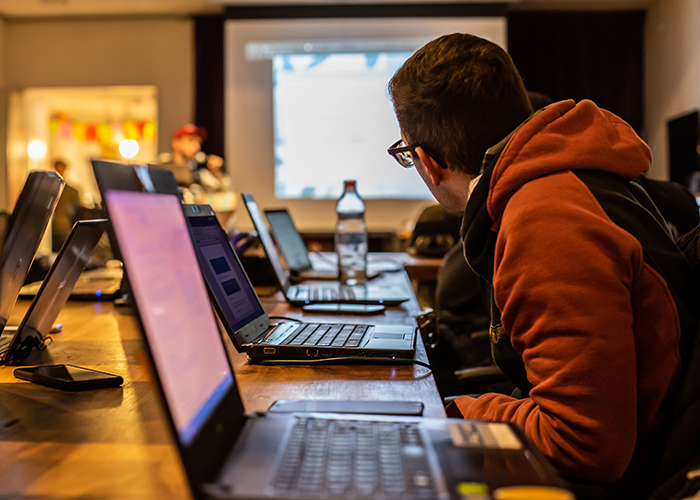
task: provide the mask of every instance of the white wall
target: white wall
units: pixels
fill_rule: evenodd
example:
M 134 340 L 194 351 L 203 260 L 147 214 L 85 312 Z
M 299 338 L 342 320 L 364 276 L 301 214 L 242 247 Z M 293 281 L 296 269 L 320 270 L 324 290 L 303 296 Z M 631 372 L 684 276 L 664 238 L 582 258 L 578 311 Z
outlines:
M 650 175 L 655 178 L 668 179 L 669 169 L 666 128 L 668 118 L 696 108 L 700 108 L 700 28 L 700 3 L 696 0 L 656 0 L 650 7 L 647 15 L 645 37 L 645 117 L 647 133 L 646 138 L 652 150 L 654 160 Z
M 0 26 L 0 41 L 0 78 L 4 73 L 6 89 L 22 89 L 32 87 L 94 86 L 113 85 L 154 85 L 158 88 L 159 122 L 159 151 L 168 151 L 171 133 L 181 125 L 194 120 L 194 27 L 192 19 L 171 17 L 143 19 L 22 21 L 5 20 Z M 0 115 L 0 142 L 3 154 L 7 120 L 4 115 Z M 2 175 L 0 203 L 6 192 L 6 175 Z M 3 94 L 0 112 L 4 109 L 6 99 Z M 6 162 L 3 157 L 0 167 Z

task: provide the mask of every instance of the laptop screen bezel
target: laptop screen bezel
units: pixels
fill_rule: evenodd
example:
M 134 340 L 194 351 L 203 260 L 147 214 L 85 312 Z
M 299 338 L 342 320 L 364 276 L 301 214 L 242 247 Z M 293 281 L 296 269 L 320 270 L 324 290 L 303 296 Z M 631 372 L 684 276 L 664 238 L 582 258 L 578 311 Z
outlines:
M 226 392 L 199 431 L 188 445 L 184 445 L 180 438 L 172 414 L 167 408 L 166 398 L 162 381 L 155 366 L 155 361 L 139 310 L 138 303 L 134 301 L 135 316 L 142 333 L 143 341 L 156 383 L 174 439 L 178 447 L 193 495 L 198 499 L 202 496 L 201 485 L 212 482 L 219 472 L 235 441 L 241 432 L 246 420 L 242 401 L 234 378 L 233 383 Z M 232 373 L 235 373 L 227 354 L 226 358 Z M 213 309 L 208 309 L 201 314 L 213 314 Z M 125 273 L 129 273 L 128 264 L 124 262 Z M 108 200 L 103 200 L 109 212 Z M 222 348 L 225 352 L 225 346 L 221 338 Z M 183 224 L 187 225 L 183 214 Z M 114 242 L 119 245 L 117 238 Z M 163 194 L 167 196 L 178 196 Z
M 245 269 L 232 246 L 224 229 L 219 222 L 213 209 L 208 205 L 183 204 L 183 208 L 192 239 L 194 248 L 201 267 L 205 265 L 202 261 L 203 257 L 198 248 L 190 220 L 198 218 L 213 218 L 216 222 L 215 224 L 221 232 L 223 237 L 228 243 L 227 247 L 230 259 L 235 261 L 242 271 L 248 286 L 252 291 L 261 314 L 250 321 L 238 330 L 234 330 L 228 320 L 215 290 L 215 286 L 210 283 L 206 273 L 202 273 L 214 307 L 224 327 L 238 352 L 244 352 L 243 346 L 252 342 L 268 330 L 270 326 L 269 316 L 265 313 L 264 308 Z

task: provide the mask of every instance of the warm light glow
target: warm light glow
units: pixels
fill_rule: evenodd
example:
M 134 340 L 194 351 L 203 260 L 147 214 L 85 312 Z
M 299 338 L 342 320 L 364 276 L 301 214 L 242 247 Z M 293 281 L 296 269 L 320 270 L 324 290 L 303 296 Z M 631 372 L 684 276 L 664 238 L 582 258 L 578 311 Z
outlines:
M 133 139 L 125 139 L 119 142 L 119 151 L 121 155 L 125 158 L 130 159 L 134 157 L 138 153 L 139 149 L 139 145 L 137 141 Z
M 27 152 L 30 158 L 34 160 L 40 160 L 46 157 L 47 149 L 46 143 L 40 140 L 36 139 L 29 142 L 27 146 Z

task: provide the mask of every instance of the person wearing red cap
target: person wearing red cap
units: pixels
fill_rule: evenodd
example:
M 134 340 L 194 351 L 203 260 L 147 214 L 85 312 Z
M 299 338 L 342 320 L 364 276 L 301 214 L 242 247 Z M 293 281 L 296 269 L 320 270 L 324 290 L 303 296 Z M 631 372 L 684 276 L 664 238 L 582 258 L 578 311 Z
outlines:
M 186 124 L 177 129 L 172 136 L 171 143 L 172 155 L 160 165 L 173 171 L 179 184 L 184 187 L 189 187 L 193 184 L 210 184 L 214 181 L 223 177 L 223 159 L 216 155 L 208 155 L 201 150 L 201 142 L 207 138 L 206 130 L 193 124 Z M 216 190 L 218 182 L 214 182 L 211 190 Z M 203 174 L 202 169 L 206 169 L 210 172 Z

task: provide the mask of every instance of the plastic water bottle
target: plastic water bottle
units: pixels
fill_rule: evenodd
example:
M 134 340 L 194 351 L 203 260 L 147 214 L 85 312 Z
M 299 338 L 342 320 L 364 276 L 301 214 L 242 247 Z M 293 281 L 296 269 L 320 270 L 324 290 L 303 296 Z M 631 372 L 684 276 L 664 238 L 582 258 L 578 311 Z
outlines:
M 337 223 L 335 231 L 335 247 L 338 258 L 339 280 L 342 284 L 354 285 L 364 283 L 366 279 L 366 270 L 368 247 L 368 241 L 367 228 L 364 220 L 365 204 L 356 191 L 356 181 L 347 179 L 344 183 L 344 191 L 337 203 Z

